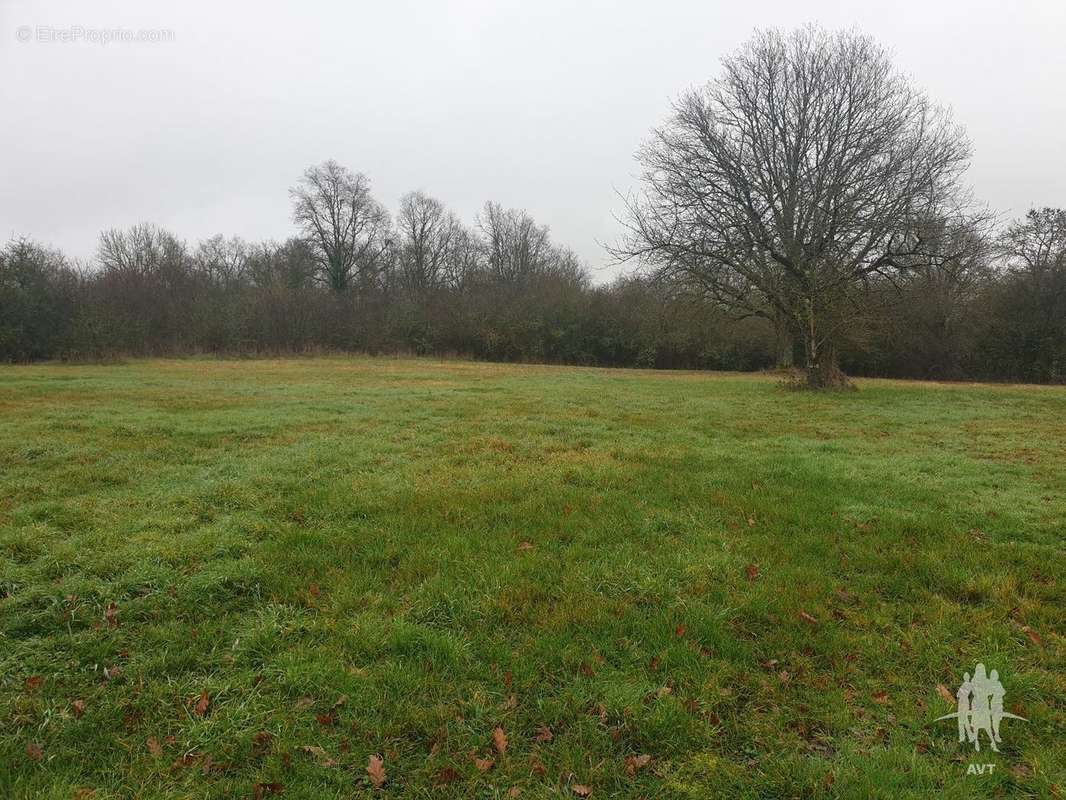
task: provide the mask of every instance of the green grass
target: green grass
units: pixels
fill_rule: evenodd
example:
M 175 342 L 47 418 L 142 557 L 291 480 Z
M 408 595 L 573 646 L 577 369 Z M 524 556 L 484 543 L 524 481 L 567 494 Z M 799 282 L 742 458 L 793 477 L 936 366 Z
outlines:
M 254 784 L 280 784 L 286 798 L 435 797 L 575 797 L 579 785 L 598 797 L 1039 797 L 1066 790 L 1066 557 L 1066 389 L 863 381 L 857 393 L 821 395 L 785 391 L 768 377 L 335 358 L 267 361 L 147 361 L 108 366 L 0 367 L 0 798 L 27 798 L 163 798 L 252 798 Z M 1001 672 L 1010 708 L 1030 722 L 1005 721 L 1002 754 L 974 754 L 960 745 L 937 684 L 953 689 L 978 660 Z M 388 782 L 375 790 L 365 771 L 371 753 L 382 756 Z M 969 763 L 996 763 L 992 776 L 966 776 Z M 652 762 L 628 775 L 625 758 L 640 754 Z M 497 726 L 510 741 L 503 756 L 492 748 Z M 495 760 L 480 772 L 472 756 Z

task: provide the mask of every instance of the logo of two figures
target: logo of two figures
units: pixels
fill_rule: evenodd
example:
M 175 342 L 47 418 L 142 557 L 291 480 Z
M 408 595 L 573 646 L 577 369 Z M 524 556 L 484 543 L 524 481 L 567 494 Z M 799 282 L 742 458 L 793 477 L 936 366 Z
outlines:
M 980 751 L 980 732 L 985 732 L 992 750 L 998 752 L 997 743 L 1001 742 L 1000 723 L 1004 717 L 1026 721 L 1023 717 L 1004 711 L 1005 691 L 996 669 L 987 674 L 985 664 L 977 663 L 972 678 L 969 672 L 965 673 L 963 682 L 956 692 L 957 712 L 939 717 L 936 721 L 957 718 L 959 742 L 972 742 L 976 751 Z

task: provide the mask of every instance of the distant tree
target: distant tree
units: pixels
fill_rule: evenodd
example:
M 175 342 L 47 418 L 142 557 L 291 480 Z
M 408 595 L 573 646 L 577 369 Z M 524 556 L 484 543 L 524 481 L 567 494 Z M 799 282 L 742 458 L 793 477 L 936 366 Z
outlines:
M 354 173 L 332 160 L 307 169 L 298 184 L 290 190 L 293 206 L 293 218 L 311 246 L 317 265 L 316 278 L 337 294 L 371 285 L 382 267 L 390 245 L 388 212 L 371 196 L 369 179 L 361 173 Z
M 527 212 L 515 209 L 504 209 L 499 203 L 487 202 L 478 220 L 478 226 L 484 240 L 488 273 L 492 279 L 501 284 L 518 284 L 528 277 L 544 270 L 553 255 L 548 228 L 537 224 Z
M 987 311 L 989 324 L 982 350 L 993 361 L 992 374 L 1006 374 L 1019 381 L 1066 382 L 1066 209 L 1044 208 L 1030 210 L 1024 219 L 1014 222 L 1002 233 L 997 242 L 1005 273 L 992 290 Z
M 969 146 L 961 129 L 893 69 L 886 51 L 869 38 L 851 32 L 832 34 L 808 27 L 787 35 L 774 31 L 760 32 L 745 47 L 723 61 L 721 76 L 704 88 L 682 95 L 671 118 L 638 154 L 643 167 L 643 193 L 628 203 L 627 237 L 614 251 L 623 258 L 640 258 L 662 274 L 683 275 L 736 316 L 761 315 L 803 341 L 810 386 L 833 386 L 845 381 L 838 368 L 838 343 L 868 280 L 955 255 L 927 237 L 945 229 L 928 221 L 961 215 L 967 202 L 958 182 L 968 162 Z
M 455 253 L 462 231 L 462 226 L 457 216 L 447 210 L 441 202 L 421 192 L 410 192 L 401 199 L 397 219 L 396 252 L 399 283 L 407 290 L 413 292 L 427 292 L 455 282 Z
M 125 279 L 172 276 L 176 272 L 180 272 L 185 268 L 186 252 L 184 244 L 168 231 L 150 223 L 140 223 L 125 230 L 111 228 L 101 234 L 97 250 L 97 261 L 106 272 Z
M 219 234 L 200 242 L 193 256 L 195 267 L 204 278 L 212 285 L 225 290 L 236 288 L 248 278 L 248 265 L 251 254 L 251 247 L 239 237 L 227 238 Z

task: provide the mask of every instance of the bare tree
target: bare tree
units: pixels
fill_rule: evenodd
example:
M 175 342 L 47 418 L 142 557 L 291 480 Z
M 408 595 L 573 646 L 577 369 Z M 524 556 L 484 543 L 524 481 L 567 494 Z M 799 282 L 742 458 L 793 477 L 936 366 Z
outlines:
M 337 294 L 371 284 L 376 278 L 390 245 L 388 212 L 371 196 L 369 180 L 362 173 L 353 173 L 332 159 L 306 170 L 298 185 L 289 190 L 294 206 L 293 217 L 312 246 L 318 266 L 317 278 Z
M 227 290 L 240 286 L 248 277 L 248 266 L 252 248 L 239 237 L 226 238 L 221 233 L 200 242 L 193 256 L 195 266 L 202 276 L 211 284 Z
M 722 62 L 722 75 L 704 88 L 681 96 L 668 123 L 658 130 L 638 154 L 643 167 L 643 194 L 628 203 L 628 233 L 615 255 L 646 261 L 662 274 L 680 275 L 738 316 L 758 315 L 803 338 L 809 385 L 820 388 L 845 382 L 838 368 L 837 341 L 851 319 L 864 281 L 952 255 L 929 238 L 945 228 L 929 221 L 961 215 L 968 199 L 958 184 L 969 158 L 969 145 L 960 127 L 892 68 L 887 52 L 868 37 L 850 32 L 832 34 L 810 27 L 786 35 L 776 31 L 759 32 L 748 44 Z
M 125 279 L 142 278 L 152 275 L 166 277 L 167 272 L 181 271 L 186 255 L 184 244 L 167 231 L 151 223 L 141 223 L 124 230 L 111 228 L 101 234 L 97 252 L 97 261 L 105 271 Z
M 441 202 L 421 192 L 410 192 L 401 199 L 397 222 L 397 268 L 401 285 L 409 291 L 423 292 L 454 283 L 454 255 L 462 230 L 458 216 L 447 210 Z
M 485 243 L 488 270 L 493 280 L 505 284 L 519 284 L 527 277 L 542 272 L 551 256 L 551 247 L 549 234 L 547 226 L 538 226 L 532 217 L 524 211 L 513 209 L 504 209 L 499 203 L 487 202 L 477 222 Z

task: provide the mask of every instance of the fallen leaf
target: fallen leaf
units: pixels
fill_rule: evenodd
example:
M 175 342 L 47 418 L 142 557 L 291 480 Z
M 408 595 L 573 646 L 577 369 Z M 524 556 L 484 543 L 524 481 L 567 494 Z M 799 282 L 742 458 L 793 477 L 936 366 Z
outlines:
M 1029 626 L 1023 626 L 1021 629 L 1031 643 L 1037 646 L 1042 646 L 1042 639 L 1038 633 Z
M 112 602 L 107 604 L 104 611 L 104 619 L 108 626 L 109 627 L 118 627 L 118 622 L 117 617 L 118 609 L 115 603 Z
M 24 688 L 26 692 L 34 692 L 43 684 L 43 677 L 35 675 L 25 679 L 24 684 Z
M 301 750 L 317 758 L 320 766 L 327 767 L 337 766 L 338 762 L 331 758 L 328 754 L 322 747 L 313 745 L 305 745 L 300 747 Z
M 801 610 L 799 613 L 800 620 L 801 619 L 809 624 L 814 625 L 818 624 L 818 620 L 812 615 L 805 611 Z
M 510 694 L 503 704 L 501 704 L 501 709 L 506 710 L 511 710 L 517 707 L 517 698 L 515 694 Z
M 460 773 L 452 767 L 448 766 L 441 769 L 434 775 L 434 784 L 438 786 L 444 786 L 458 781 L 461 777 Z
M 877 691 L 872 694 L 871 697 L 874 702 L 881 704 L 886 704 L 891 703 L 887 692 L 883 691 Z
M 83 715 L 86 708 L 86 704 L 84 700 L 80 699 L 75 699 L 71 705 L 73 714 L 76 718 L 80 718 Z
M 938 684 L 936 688 L 939 695 L 948 703 L 953 705 L 956 704 L 956 698 L 944 684 Z
M 340 707 L 347 703 L 348 699 L 349 699 L 347 694 L 342 694 L 336 700 L 331 707 L 331 711 L 335 710 Z
M 627 756 L 624 761 L 625 771 L 628 776 L 634 777 L 637 771 L 648 765 L 652 759 L 650 755 L 644 754 L 636 756 Z
M 755 581 L 759 574 L 759 570 L 758 566 L 753 563 L 751 563 L 745 566 L 745 571 L 748 581 Z
M 91 800 L 96 794 L 96 790 L 91 788 L 77 788 L 73 791 L 72 800 Z
M 123 671 L 120 666 L 113 666 L 111 667 L 104 667 L 103 672 L 104 678 L 109 681 L 114 680 L 121 677 Z
M 579 784 L 572 784 L 571 789 L 575 795 L 582 798 L 586 798 L 590 796 L 592 792 L 591 788 L 585 785 Z
M 43 757 L 43 751 L 41 747 L 35 743 L 27 743 L 25 750 L 27 756 L 30 760 L 35 762 L 40 761 Z
M 337 721 L 332 712 L 324 714 L 316 714 L 316 719 L 319 724 L 324 727 L 327 727 L 335 725 Z
M 376 755 L 370 755 L 368 761 L 366 771 L 373 785 L 377 788 L 381 788 L 386 781 L 386 776 L 382 758 Z
M 506 796 L 510 798 L 516 798 L 520 796 L 522 791 L 521 787 L 513 786 L 508 791 Z
M 479 772 L 485 772 L 491 769 L 494 765 L 494 760 L 490 758 L 481 758 L 474 754 L 473 758 L 473 762 Z
M 320 596 L 321 592 L 320 588 L 317 584 L 311 583 L 308 588 L 308 592 L 311 596 L 316 598 Z
M 207 692 L 202 692 L 194 706 L 193 711 L 197 716 L 205 716 L 210 704 L 210 699 Z
M 149 737 L 147 740 L 147 748 L 152 755 L 159 756 L 163 754 L 163 748 L 155 737 Z
M 544 743 L 552 741 L 554 737 L 552 731 L 547 726 L 539 726 L 533 738 L 535 742 L 539 742 Z
M 657 671 L 661 662 L 660 657 L 656 656 L 650 659 L 648 666 L 651 671 Z
M 493 732 L 493 742 L 497 751 L 501 756 L 505 755 L 508 744 L 508 739 L 505 733 L 501 727 L 496 727 Z
M 686 626 L 683 624 L 678 624 L 675 629 L 675 635 L 679 638 L 684 637 L 687 630 Z
M 528 551 L 533 549 L 533 545 L 528 541 L 522 541 L 517 547 L 517 551 L 521 552 Z
M 275 782 L 270 783 L 257 783 L 253 784 L 253 800 L 260 800 L 269 795 L 280 795 L 284 792 L 282 784 Z

